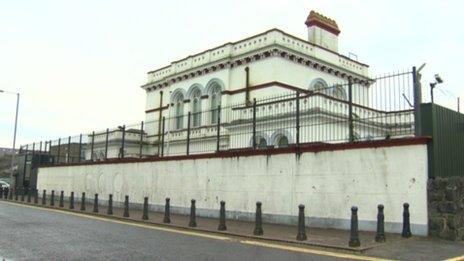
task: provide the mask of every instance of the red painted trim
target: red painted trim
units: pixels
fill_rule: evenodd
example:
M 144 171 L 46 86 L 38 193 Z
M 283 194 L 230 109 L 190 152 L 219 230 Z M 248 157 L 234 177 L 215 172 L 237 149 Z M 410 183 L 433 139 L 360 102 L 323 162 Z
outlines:
M 161 110 L 159 109 L 164 110 L 168 108 L 168 106 L 162 106 L 164 107 L 160 107 L 152 109 L 146 110 L 145 113 L 149 113 L 158 111 Z
M 274 82 L 269 82 L 252 86 L 248 87 L 250 91 L 271 87 L 280 87 L 292 90 L 294 91 L 298 91 L 304 93 L 310 93 L 310 91 L 301 88 L 276 81 L 272 81 Z M 222 94 L 231 95 L 233 95 L 239 93 L 246 92 L 248 88 L 242 88 L 240 89 L 233 90 L 229 91 L 229 90 L 222 91 Z
M 297 153 L 312 152 L 312 153 L 329 151 L 346 150 L 370 148 L 375 148 L 416 145 L 426 144 L 433 139 L 428 136 L 424 136 L 420 137 L 413 137 L 384 140 L 362 141 L 351 143 L 311 143 L 301 144 L 299 148 L 295 147 L 281 148 L 273 148 L 253 150 L 252 148 L 223 151 L 216 153 L 209 153 L 192 155 L 170 156 L 161 157 L 156 156 L 145 158 L 136 158 L 110 159 L 106 161 L 77 163 L 70 164 L 50 165 L 41 167 L 79 166 L 87 165 L 110 164 L 117 164 L 143 162 L 171 161 L 204 159 L 219 158 L 244 157 L 251 156 L 268 155 L 266 156 L 293 153 Z

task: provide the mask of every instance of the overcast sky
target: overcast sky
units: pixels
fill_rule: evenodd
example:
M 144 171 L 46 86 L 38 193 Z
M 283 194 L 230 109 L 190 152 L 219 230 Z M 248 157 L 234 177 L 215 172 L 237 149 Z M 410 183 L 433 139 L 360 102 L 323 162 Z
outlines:
M 369 64 L 372 77 L 382 73 L 406 69 L 426 63 L 423 79 L 424 99 L 429 100 L 428 83 L 432 81 L 434 73 L 439 73 L 445 81 L 436 92 L 438 103 L 456 107 L 455 97 L 464 96 L 459 70 L 464 57 L 462 50 L 464 31 L 461 21 L 464 1 L 347 1 L 314 0 L 310 1 L 236 1 L 201 0 L 191 1 L 83 1 L 14 0 L 0 2 L 0 89 L 21 93 L 19 117 L 18 144 L 67 136 L 128 123 L 135 123 L 144 119 L 145 93 L 140 87 L 146 80 L 146 72 L 169 64 L 170 62 L 230 41 L 236 41 L 272 28 L 278 28 L 306 40 L 307 29 L 304 23 L 310 10 L 316 10 L 336 20 L 340 28 L 339 47 L 342 54 L 355 53 L 361 62 Z M 12 147 L 15 103 L 15 96 L 0 93 L 0 147 Z

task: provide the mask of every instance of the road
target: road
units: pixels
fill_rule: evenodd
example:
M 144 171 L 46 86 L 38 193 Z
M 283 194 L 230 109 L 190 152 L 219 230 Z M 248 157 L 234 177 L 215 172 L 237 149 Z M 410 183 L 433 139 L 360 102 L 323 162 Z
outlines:
M 346 260 L 349 255 L 308 249 L 304 251 L 298 250 L 303 248 L 290 247 L 283 245 L 270 244 L 210 234 L 143 225 L 128 222 L 44 209 L 4 202 L 0 202 L 0 259 L 25 260 L 152 260 L 342 260 Z

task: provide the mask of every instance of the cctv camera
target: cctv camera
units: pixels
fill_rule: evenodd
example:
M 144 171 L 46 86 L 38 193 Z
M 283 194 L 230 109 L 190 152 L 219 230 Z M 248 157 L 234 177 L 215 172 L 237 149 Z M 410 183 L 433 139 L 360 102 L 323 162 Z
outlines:
M 435 74 L 435 78 L 438 83 L 443 83 L 443 81 L 441 77 L 440 78 L 439 74 Z

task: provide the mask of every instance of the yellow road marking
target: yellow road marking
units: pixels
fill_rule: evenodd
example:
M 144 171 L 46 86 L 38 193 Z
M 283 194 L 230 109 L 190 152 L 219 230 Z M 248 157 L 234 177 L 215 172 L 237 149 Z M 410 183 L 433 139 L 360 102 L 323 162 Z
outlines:
M 72 212 L 63 210 L 46 208 L 36 206 L 20 204 L 20 203 L 7 202 L 3 201 L 9 204 L 38 209 L 70 215 L 88 218 L 96 220 L 111 222 L 113 223 L 129 225 L 139 227 L 162 231 L 182 234 L 187 235 L 207 238 L 221 240 L 232 240 L 232 238 L 224 236 L 215 235 L 207 234 L 203 232 L 184 231 L 184 230 L 173 228 L 161 227 L 156 224 L 149 225 L 147 224 L 143 224 L 129 221 L 116 220 L 109 218 L 101 217 L 85 214 Z
M 444 260 L 445 261 L 460 261 L 464 260 L 464 255 L 460 256 L 459 256 L 452 258 Z
M 285 250 L 295 252 L 305 253 L 312 254 L 342 258 L 357 260 L 390 260 L 388 259 L 384 259 L 372 257 L 357 255 L 342 253 L 332 252 L 320 250 L 305 248 L 271 243 L 267 243 L 263 242 L 248 240 L 242 240 L 241 243 L 251 245 L 277 249 L 281 250 Z
M 129 220 L 125 221 L 119 220 L 115 220 L 110 218 L 94 216 L 92 215 L 67 211 L 65 210 L 46 208 L 43 207 L 5 201 L 1 201 L 8 204 L 31 208 L 43 210 L 86 218 L 103 221 L 133 226 L 174 233 L 186 235 L 206 238 L 227 241 L 236 241 L 231 237 L 209 234 L 206 232 L 202 232 L 186 231 L 181 229 L 162 227 L 155 224 L 145 224 L 137 223 L 134 221 Z M 300 247 L 296 247 L 287 245 L 250 240 L 239 240 L 238 243 L 244 244 L 289 251 L 302 253 L 311 254 L 356 260 L 389 260 L 387 259 L 383 259 L 365 256 L 343 253 L 333 252 L 313 249 Z M 454 261 L 461 259 L 450 259 Z

